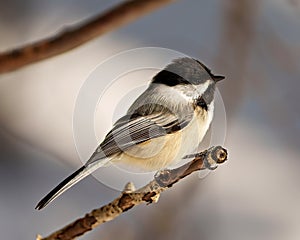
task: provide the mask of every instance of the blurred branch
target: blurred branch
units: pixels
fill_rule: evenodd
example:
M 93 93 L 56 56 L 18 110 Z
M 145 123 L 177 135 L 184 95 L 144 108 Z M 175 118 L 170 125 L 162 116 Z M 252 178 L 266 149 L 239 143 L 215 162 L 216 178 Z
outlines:
M 227 115 L 229 118 L 233 117 L 235 112 L 238 108 L 244 96 L 244 89 L 247 72 L 248 62 L 251 56 L 251 51 L 255 39 L 256 29 L 255 31 L 257 17 L 258 19 L 261 2 L 257 0 L 229 0 L 221 2 L 224 6 L 223 11 L 223 26 L 221 26 L 222 31 L 219 40 L 220 38 L 219 52 L 216 60 L 216 64 L 221 71 L 223 70 L 228 73 L 226 78 L 231 79 L 226 84 L 222 90 L 222 95 L 227 105 L 231 107 L 227 110 Z M 232 94 L 232 89 L 234 89 L 234 94 Z
M 286 1 L 290 4 L 291 4 L 292 7 L 299 7 L 300 5 L 300 1 L 298 0 L 290 0 Z
M 122 26 L 137 19 L 142 16 L 166 4 L 175 1 L 173 0 L 129 0 L 116 6 L 104 13 L 99 15 L 85 23 L 73 26 L 67 28 L 59 34 L 36 42 L 16 49 L 1 53 L 0 54 L 0 73 L 3 73 L 13 71 L 30 64 L 61 54 L 81 45 L 97 37 Z
M 70 240 L 82 235 L 87 232 L 90 231 L 101 224 L 112 220 L 128 210 L 142 203 L 146 203 L 149 204 L 158 201 L 160 193 L 173 186 L 177 182 L 187 176 L 196 171 L 206 169 L 206 168 L 213 169 L 217 168 L 217 164 L 223 163 L 227 158 L 227 150 L 218 145 L 217 147 L 213 147 L 200 153 L 187 156 L 189 158 L 193 158 L 193 160 L 182 166 L 171 170 L 163 170 L 156 173 L 153 180 L 145 186 L 137 190 L 135 190 L 132 183 L 127 184 L 124 190 L 120 196 L 108 204 L 85 215 L 84 217 L 77 220 L 45 238 L 38 236 L 36 240 Z
M 259 53 L 264 53 L 266 52 L 271 55 L 271 59 L 279 66 L 277 67 L 283 69 L 290 73 L 295 72 L 299 72 L 299 62 L 298 60 L 300 55 L 300 51 L 298 41 L 295 45 L 287 44 L 285 39 L 277 33 L 275 29 L 273 28 L 271 24 L 266 24 L 264 27 L 263 37 L 260 39 L 262 44 L 261 49 Z

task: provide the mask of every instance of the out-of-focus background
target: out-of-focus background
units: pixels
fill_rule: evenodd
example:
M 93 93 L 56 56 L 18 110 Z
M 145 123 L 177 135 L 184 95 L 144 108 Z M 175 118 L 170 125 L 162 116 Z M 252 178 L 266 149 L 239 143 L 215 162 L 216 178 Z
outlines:
M 173 49 L 202 60 L 215 72 L 226 76 L 226 80 L 218 86 L 225 104 L 227 116 L 227 134 L 224 146 L 229 150 L 229 161 L 205 178 L 200 180 L 196 174 L 186 179 L 162 195 L 158 204 L 138 207 L 86 235 L 80 239 L 190 239 L 213 240 L 251 239 L 294 240 L 300 238 L 300 173 L 300 143 L 300 1 L 296 0 L 201 0 L 184 0 L 164 7 L 128 25 L 90 42 L 70 52 L 8 74 L 0 75 L 0 224 L 1 239 L 34 239 L 37 233 L 45 236 L 74 219 L 118 196 L 119 192 L 99 183 L 94 177 L 89 177 L 67 192 L 44 210 L 37 212 L 34 208 L 38 200 L 67 175 L 81 165 L 74 143 L 72 129 L 72 119 L 76 96 L 88 75 L 98 63 L 119 52 L 133 48 L 153 46 Z M 78 22 L 105 10 L 121 1 L 87 0 L 66 0 L 62 1 L 30 0 L 22 1 L 0 1 L 0 51 L 4 51 L 56 33 L 66 25 Z M 94 146 L 88 146 L 92 152 Z

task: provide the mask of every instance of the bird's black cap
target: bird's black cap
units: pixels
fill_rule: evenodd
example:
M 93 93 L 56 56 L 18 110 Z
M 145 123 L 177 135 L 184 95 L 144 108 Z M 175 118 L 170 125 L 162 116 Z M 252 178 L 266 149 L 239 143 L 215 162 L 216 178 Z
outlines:
M 204 82 L 209 79 L 212 79 L 215 83 L 225 78 L 224 76 L 218 76 L 213 74 L 209 68 L 199 61 L 192 58 L 185 57 L 176 59 L 164 69 L 154 76 L 152 83 L 159 83 L 164 84 L 169 86 L 173 86 L 181 84 L 200 84 Z

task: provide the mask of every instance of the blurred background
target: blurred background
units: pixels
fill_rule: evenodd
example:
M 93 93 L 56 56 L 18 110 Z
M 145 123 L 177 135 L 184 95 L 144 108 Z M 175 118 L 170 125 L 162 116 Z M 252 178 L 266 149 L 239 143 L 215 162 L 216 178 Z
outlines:
M 219 85 L 226 109 L 227 119 L 227 134 L 224 146 L 229 150 L 229 160 L 204 179 L 200 179 L 194 174 L 164 193 L 157 204 L 138 207 L 114 220 L 101 226 L 80 239 L 199 239 L 203 240 L 256 239 L 300 239 L 300 193 L 299 189 L 300 175 L 300 103 L 300 0 L 201 0 L 182 0 L 160 9 L 122 28 L 107 34 L 76 49 L 48 60 L 27 67 L 14 72 L 0 75 L 0 224 L 1 238 L 6 239 L 34 239 L 37 233 L 46 236 L 71 221 L 117 197 L 120 193 L 100 183 L 93 177 L 89 177 L 70 190 L 43 211 L 34 210 L 36 203 L 57 183 L 81 165 L 74 142 L 72 128 L 72 118 L 77 94 L 90 72 L 102 61 L 124 50 L 151 46 L 169 48 L 202 60 L 215 72 L 226 76 L 226 81 Z M 30 0 L 22 1 L 0 1 L 0 52 L 58 33 L 64 26 L 84 20 L 108 9 L 121 1 L 87 0 L 66 0 L 62 1 Z M 95 146 L 87 146 L 91 154 Z

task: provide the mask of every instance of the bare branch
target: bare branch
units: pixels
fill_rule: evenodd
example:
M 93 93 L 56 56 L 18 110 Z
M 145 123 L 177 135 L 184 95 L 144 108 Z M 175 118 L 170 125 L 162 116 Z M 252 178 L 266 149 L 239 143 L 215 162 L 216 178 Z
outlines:
M 84 217 L 77 220 L 52 234 L 47 237 L 43 238 L 39 235 L 36 240 L 70 240 L 82 235 L 87 232 L 90 231 L 104 222 L 110 221 L 117 217 L 124 212 L 142 203 L 146 203 L 149 204 L 158 201 L 160 193 L 173 186 L 177 182 L 187 176 L 196 171 L 206 169 L 215 169 L 217 165 L 227 160 L 227 150 L 219 146 L 213 147 L 200 153 L 189 156 L 187 157 L 195 159 L 182 166 L 171 170 L 164 170 L 157 173 L 152 181 L 145 186 L 137 190 L 136 191 L 131 183 L 126 185 L 124 190 L 120 196 L 108 204 L 85 215 Z
M 59 34 L 16 49 L 1 53 L 0 56 L 0 73 L 11 72 L 29 64 L 33 63 L 61 54 L 81 45 L 97 37 L 131 22 L 148 13 L 166 4 L 175 1 L 173 0 L 128 0 L 113 8 L 103 14 L 101 14 L 86 22 L 77 26 L 73 26 L 69 27 Z

